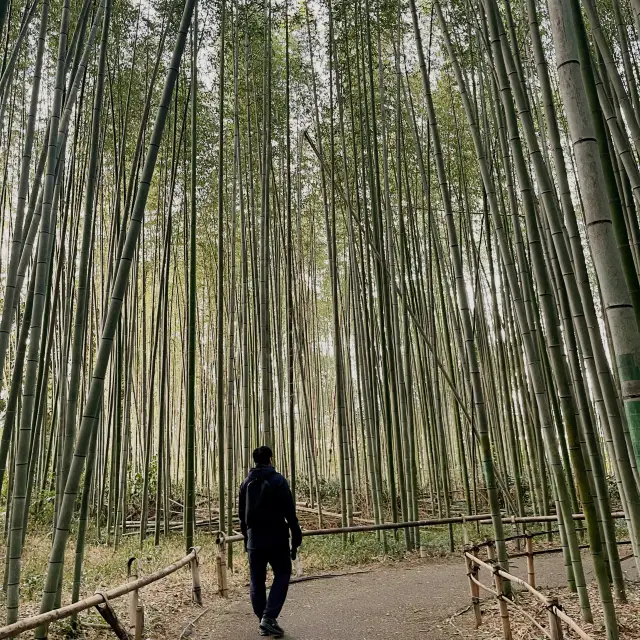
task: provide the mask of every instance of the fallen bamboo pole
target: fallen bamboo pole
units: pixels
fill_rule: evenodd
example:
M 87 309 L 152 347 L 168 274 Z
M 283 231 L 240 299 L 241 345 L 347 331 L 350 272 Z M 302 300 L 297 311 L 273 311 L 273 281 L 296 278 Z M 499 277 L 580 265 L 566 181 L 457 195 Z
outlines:
M 192 562 L 196 557 L 200 548 L 196 547 L 188 555 L 161 570 L 139 579 L 121 585 L 103 593 L 97 593 L 85 599 L 57 609 L 15 622 L 0 629 L 0 639 L 15 637 L 19 634 L 73 615 L 105 602 L 105 598 L 109 600 L 116 599 L 166 577 Z
M 297 504 L 296 509 L 297 511 L 317 515 L 317 509 L 308 507 L 309 506 Z M 373 524 L 376 522 L 374 520 L 361 517 L 354 514 L 351 518 L 355 521 L 360 522 L 367 524 Z M 340 519 L 343 517 L 340 513 L 325 511 L 323 511 L 323 515 L 332 518 Z

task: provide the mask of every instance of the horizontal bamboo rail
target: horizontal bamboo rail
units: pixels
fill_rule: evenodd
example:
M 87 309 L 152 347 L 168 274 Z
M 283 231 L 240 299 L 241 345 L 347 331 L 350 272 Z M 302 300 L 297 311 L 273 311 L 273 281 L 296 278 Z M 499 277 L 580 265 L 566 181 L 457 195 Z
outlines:
M 530 552 L 518 552 L 509 554 L 509 558 L 512 559 L 523 557 L 535 556 L 551 554 L 560 553 L 562 552 L 562 548 L 554 548 L 550 549 L 543 549 L 535 551 Z M 617 540 L 615 545 L 621 546 L 628 545 L 632 544 L 630 540 Z M 577 546 L 581 550 L 589 549 L 591 545 L 585 544 Z
M 420 527 L 437 526 L 452 524 L 461 524 L 480 521 L 490 516 L 490 514 L 475 514 L 477 515 L 450 517 L 445 518 L 395 523 L 386 523 L 345 527 L 340 527 L 324 529 L 306 530 L 302 532 L 303 537 L 312 536 L 319 536 L 348 533 L 377 531 L 382 530 L 391 530 Z M 225 538 L 225 543 L 229 544 L 241 541 L 245 538 L 240 534 L 237 535 L 229 536 Z
M 503 522 L 510 524 L 543 523 L 546 522 L 555 522 L 559 520 L 557 514 L 544 516 L 540 515 L 536 516 L 513 516 L 503 517 Z M 615 519 L 621 519 L 625 518 L 624 512 L 614 512 L 610 516 Z M 582 513 L 573 514 L 573 520 L 584 520 L 586 516 Z M 485 518 L 480 520 L 480 524 L 493 524 L 490 518 Z
M 473 576 L 469 576 L 469 579 L 476 585 L 481 589 L 486 592 L 490 593 L 496 597 L 500 597 L 499 596 L 498 592 L 485 585 L 479 580 Z
M 395 523 L 387 523 L 330 528 L 303 531 L 302 536 L 320 536 L 337 534 L 401 529 L 419 527 L 439 526 L 453 524 L 462 524 L 476 522 L 483 524 L 491 524 L 490 514 L 476 514 L 473 515 Z M 503 516 L 503 521 L 507 523 L 526 523 L 549 522 L 557 521 L 557 515 L 550 516 L 527 516 L 523 517 L 509 516 Z M 232 544 L 243 540 L 245 538 L 240 534 L 225 537 L 225 543 Z M 614 512 L 611 517 L 618 519 L 624 517 L 624 512 Z M 573 514 L 574 520 L 584 520 L 584 514 Z M 526 538 L 527 534 L 519 536 L 514 536 L 509 539 Z
M 68 617 L 90 608 L 121 597 L 162 579 L 177 571 L 187 565 L 191 563 L 194 593 L 196 600 L 200 598 L 199 588 L 200 590 L 199 574 L 197 568 L 197 557 L 200 547 L 194 547 L 191 552 L 176 562 L 156 572 L 135 580 L 133 580 L 105 592 L 99 592 L 85 599 L 57 609 L 20 620 L 12 624 L 0 628 L 0 640 L 6 638 L 12 638 L 24 632 Z

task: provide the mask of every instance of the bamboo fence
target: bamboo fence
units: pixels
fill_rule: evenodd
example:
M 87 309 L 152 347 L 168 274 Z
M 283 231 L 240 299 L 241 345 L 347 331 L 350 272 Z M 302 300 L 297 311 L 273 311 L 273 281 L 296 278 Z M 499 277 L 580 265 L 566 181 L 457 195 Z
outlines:
M 108 602 L 129 594 L 134 594 L 130 601 L 130 625 L 134 632 L 134 636 L 136 640 L 142 637 L 142 631 L 143 609 L 138 603 L 137 593 L 141 588 L 165 578 L 185 566 L 190 565 L 192 577 L 192 597 L 196 603 L 202 604 L 201 587 L 198 562 L 198 553 L 201 547 L 195 547 L 184 557 L 172 564 L 158 571 L 141 578 L 131 579 L 126 583 L 105 592 L 97 592 L 93 595 L 79 601 L 63 607 L 20 620 L 12 624 L 0 628 L 0 639 L 11 638 L 25 632 L 77 614 L 92 607 L 96 607 L 115 632 L 121 639 L 130 637 L 119 622 Z

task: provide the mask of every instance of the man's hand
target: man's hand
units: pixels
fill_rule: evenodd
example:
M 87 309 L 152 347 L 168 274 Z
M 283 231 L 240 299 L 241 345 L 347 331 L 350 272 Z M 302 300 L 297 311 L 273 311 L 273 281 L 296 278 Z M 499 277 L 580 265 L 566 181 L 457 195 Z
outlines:
M 297 556 L 297 547 L 293 547 L 291 550 L 290 555 L 292 560 L 295 561 Z

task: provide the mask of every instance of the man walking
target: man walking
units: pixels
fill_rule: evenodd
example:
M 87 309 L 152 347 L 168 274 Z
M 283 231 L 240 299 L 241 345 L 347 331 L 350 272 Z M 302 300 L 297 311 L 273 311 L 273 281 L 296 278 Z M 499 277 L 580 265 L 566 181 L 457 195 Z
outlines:
M 302 541 L 302 535 L 296 514 L 294 501 L 288 484 L 284 477 L 274 469 L 272 462 L 272 450 L 266 446 L 261 446 L 252 452 L 255 465 L 241 485 L 239 496 L 239 516 L 242 533 L 245 539 L 245 548 L 248 552 L 250 572 L 250 593 L 253 609 L 260 621 L 259 629 L 262 636 L 282 637 L 284 633 L 277 620 L 286 599 L 291 573 L 291 564 Z M 272 567 L 274 579 L 267 599 L 266 595 L 266 583 L 267 564 Z M 291 531 L 291 549 L 289 545 L 289 531 Z

